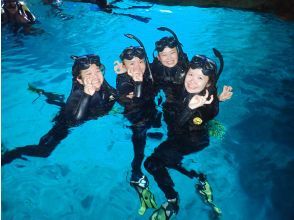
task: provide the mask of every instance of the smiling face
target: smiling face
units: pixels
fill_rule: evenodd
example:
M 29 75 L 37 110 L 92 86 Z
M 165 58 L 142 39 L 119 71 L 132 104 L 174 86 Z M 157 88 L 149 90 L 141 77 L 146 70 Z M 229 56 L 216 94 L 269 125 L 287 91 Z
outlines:
M 77 79 L 80 84 L 84 85 L 91 84 L 95 89 L 97 91 L 99 90 L 104 80 L 104 78 L 100 69 L 96 64 L 91 64 L 89 68 L 84 70 L 82 70 L 81 69 L 80 74 Z
M 173 48 L 165 47 L 162 51 L 158 53 L 158 59 L 162 64 L 164 66 L 171 68 L 175 66 L 178 62 L 178 52 L 176 47 Z
M 195 93 L 197 94 L 204 90 L 205 88 L 209 86 L 209 77 L 205 75 L 202 73 L 202 69 L 199 68 L 195 69 L 190 68 L 186 76 L 185 81 L 185 86 L 186 90 L 190 93 Z

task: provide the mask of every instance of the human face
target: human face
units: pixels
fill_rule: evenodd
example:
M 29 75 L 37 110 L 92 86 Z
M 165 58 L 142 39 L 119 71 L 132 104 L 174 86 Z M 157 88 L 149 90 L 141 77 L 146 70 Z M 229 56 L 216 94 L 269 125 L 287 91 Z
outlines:
M 17 2 L 15 1 L 7 1 L 6 3 L 5 1 L 4 7 L 11 13 L 16 13 L 17 11 Z
M 186 76 L 185 81 L 185 87 L 188 92 L 191 93 L 197 94 L 204 90 L 209 85 L 208 80 L 209 82 L 209 77 L 203 74 L 202 69 L 199 68 L 195 69 L 190 68 Z
M 144 59 L 141 59 L 137 57 L 134 57 L 130 60 L 124 59 L 123 62 L 126 68 L 129 75 L 133 77 L 133 76 L 138 75 L 143 75 L 146 69 L 146 64 Z
M 170 68 L 175 67 L 178 62 L 178 52 L 176 47 L 173 48 L 165 47 L 164 50 L 158 53 L 158 58 L 162 65 Z
M 90 85 L 94 87 L 97 92 L 100 88 L 104 80 L 103 75 L 99 67 L 95 64 L 91 64 L 89 68 L 84 70 L 81 70 L 80 73 L 78 80 L 79 83 L 85 86 Z

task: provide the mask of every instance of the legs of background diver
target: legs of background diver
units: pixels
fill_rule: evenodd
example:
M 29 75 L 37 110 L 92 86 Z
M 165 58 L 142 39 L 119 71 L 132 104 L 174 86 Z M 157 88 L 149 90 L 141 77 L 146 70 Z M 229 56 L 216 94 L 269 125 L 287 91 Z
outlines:
M 24 159 L 23 156 L 44 157 L 44 158 L 49 156 L 61 141 L 65 138 L 66 138 L 69 132 L 69 127 L 61 124 L 60 123 L 56 123 L 50 131 L 45 135 L 41 138 L 38 145 L 27 145 L 22 147 L 18 147 L 12 150 L 5 152 L 4 153 L 1 158 L 1 166 L 10 163 L 14 160 L 18 158 L 20 158 Z

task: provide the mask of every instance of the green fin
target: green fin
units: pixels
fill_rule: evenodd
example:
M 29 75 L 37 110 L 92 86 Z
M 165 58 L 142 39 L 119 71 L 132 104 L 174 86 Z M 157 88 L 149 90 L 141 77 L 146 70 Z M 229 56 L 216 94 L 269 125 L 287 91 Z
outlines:
M 147 208 L 151 208 L 154 209 L 158 208 L 156 203 L 155 198 L 153 194 L 149 189 L 148 187 L 144 189 L 140 188 L 142 187 L 135 186 L 135 188 L 139 195 L 141 206 L 138 210 L 138 212 L 140 215 L 144 215 L 145 211 L 146 213 Z
M 45 91 L 43 89 L 39 89 L 33 85 L 32 84 L 28 84 L 28 90 L 35 93 L 40 94 L 41 94 Z
M 146 205 L 143 199 L 144 198 L 140 198 L 141 206 L 138 210 L 138 214 L 140 215 L 144 215 L 147 209 Z
M 205 180 L 205 181 L 199 184 L 196 184 L 196 188 L 199 193 L 204 201 L 206 203 L 211 206 L 213 210 L 217 215 L 221 215 L 222 214 L 221 209 L 216 206 L 213 202 L 213 198 L 211 186 L 209 184 L 207 180 Z
M 150 220 L 166 220 L 170 219 L 166 216 L 166 212 L 165 210 L 161 205 L 161 207 L 153 212 L 150 218 Z

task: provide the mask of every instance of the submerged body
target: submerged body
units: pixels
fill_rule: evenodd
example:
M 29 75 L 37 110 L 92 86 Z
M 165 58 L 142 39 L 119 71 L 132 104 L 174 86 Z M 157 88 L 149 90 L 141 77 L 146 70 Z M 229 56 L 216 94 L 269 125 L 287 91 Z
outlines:
M 112 108 L 115 102 L 116 92 L 114 88 L 113 88 L 104 80 L 100 70 L 95 64 L 91 64 L 87 70 L 79 70 L 80 67 L 76 67 L 77 60 L 74 65 L 73 70 L 79 72 L 78 76 L 74 75 L 72 90 L 66 102 L 62 107 L 57 116 L 53 119 L 54 123 L 53 127 L 40 140 L 38 144 L 34 145 L 27 145 L 22 147 L 18 147 L 10 151 L 5 152 L 2 156 L 1 164 L 3 165 L 11 162 L 15 159 L 25 156 L 44 157 L 48 157 L 61 141 L 66 138 L 70 131 L 70 128 L 78 126 L 88 120 L 96 119 L 108 113 Z

